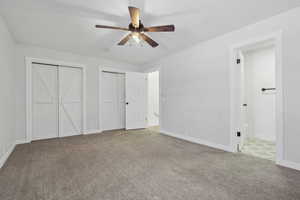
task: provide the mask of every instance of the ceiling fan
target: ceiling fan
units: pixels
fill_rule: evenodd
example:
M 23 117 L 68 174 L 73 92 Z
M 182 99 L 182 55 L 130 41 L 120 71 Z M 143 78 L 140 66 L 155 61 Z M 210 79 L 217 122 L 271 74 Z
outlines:
M 140 16 L 140 9 L 138 8 L 132 7 L 128 7 L 131 19 L 131 23 L 129 24 L 128 28 L 117 27 L 111 26 L 101 25 L 97 25 L 94 27 L 99 28 L 113 29 L 117 30 L 130 31 L 130 33 L 119 42 L 118 45 L 125 45 L 132 37 L 138 44 L 140 40 L 144 40 L 145 41 L 151 46 L 154 48 L 158 46 L 159 44 L 146 35 L 145 32 L 174 32 L 175 30 L 175 26 L 173 25 L 156 26 L 150 27 L 143 27 L 145 26 L 141 23 Z

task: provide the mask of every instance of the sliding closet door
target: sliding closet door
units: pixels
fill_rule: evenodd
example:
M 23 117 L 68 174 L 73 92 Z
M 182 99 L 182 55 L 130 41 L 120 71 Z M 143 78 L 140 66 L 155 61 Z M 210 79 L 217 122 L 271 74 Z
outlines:
M 32 67 L 32 139 L 35 140 L 43 139 L 52 138 L 58 137 L 58 93 L 58 79 L 57 66 L 53 66 L 37 64 L 33 64 Z
M 82 90 L 83 92 L 82 83 L 82 69 L 78 68 L 67 67 L 63 67 L 59 66 L 59 78 L 58 76 L 59 83 L 59 133 L 60 137 L 62 137 L 82 134 L 82 104 L 82 95 L 83 97 Z
M 101 97 L 102 102 L 101 106 L 102 110 L 102 129 L 105 130 L 109 130 L 124 129 L 125 127 L 125 75 L 116 73 L 102 72 L 102 83 L 101 81 L 102 89 L 102 99 Z

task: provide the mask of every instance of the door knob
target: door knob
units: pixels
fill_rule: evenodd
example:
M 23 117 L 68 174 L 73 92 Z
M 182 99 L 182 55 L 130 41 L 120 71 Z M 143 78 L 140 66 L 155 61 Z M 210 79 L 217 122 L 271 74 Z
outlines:
M 129 105 L 129 102 L 126 102 L 126 105 Z

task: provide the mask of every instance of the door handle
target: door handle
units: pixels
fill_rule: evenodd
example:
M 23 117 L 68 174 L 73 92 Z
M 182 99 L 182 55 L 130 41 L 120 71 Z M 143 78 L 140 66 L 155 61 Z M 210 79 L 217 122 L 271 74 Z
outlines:
M 276 90 L 276 88 L 262 88 L 262 90 L 261 88 L 262 92 L 273 90 Z
M 129 102 L 126 102 L 126 105 L 129 105 Z

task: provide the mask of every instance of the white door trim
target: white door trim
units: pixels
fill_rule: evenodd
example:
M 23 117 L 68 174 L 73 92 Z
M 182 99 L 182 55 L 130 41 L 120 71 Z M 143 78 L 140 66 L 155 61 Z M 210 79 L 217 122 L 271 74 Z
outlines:
M 25 57 L 26 69 L 26 142 L 28 143 L 32 141 L 32 63 L 38 63 L 47 64 L 55 66 L 55 65 L 69 67 L 81 68 L 82 70 L 82 78 L 83 84 L 82 82 L 83 89 L 82 94 L 82 117 L 83 123 L 82 121 L 83 126 L 82 128 L 83 133 L 85 133 L 86 127 L 86 70 L 85 66 L 80 64 L 72 63 L 61 61 L 45 59 L 35 58 L 29 57 Z
M 236 72 L 236 65 L 235 61 L 236 57 L 238 51 L 246 47 L 266 41 L 272 41 L 275 46 L 276 56 L 276 117 L 276 153 L 277 151 L 276 159 L 276 163 L 279 164 L 285 159 L 284 142 L 284 107 L 283 109 L 284 101 L 284 95 L 282 77 L 282 30 L 274 33 L 243 42 L 239 44 L 230 47 L 230 113 L 230 135 L 231 137 L 230 144 L 232 152 L 237 152 L 237 142 L 236 133 L 237 131 L 235 127 L 237 127 L 237 116 L 235 112 L 239 105 L 234 100 L 239 93 L 236 89 L 236 82 L 238 74 L 234 72 Z

